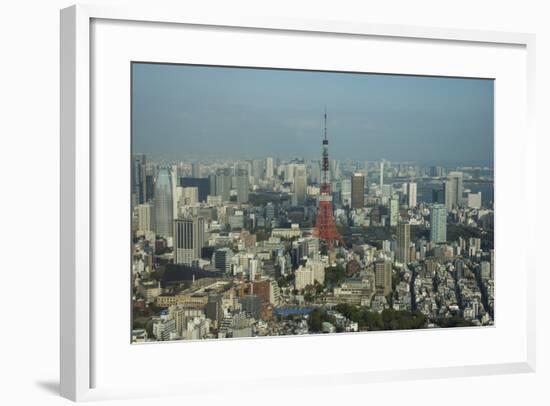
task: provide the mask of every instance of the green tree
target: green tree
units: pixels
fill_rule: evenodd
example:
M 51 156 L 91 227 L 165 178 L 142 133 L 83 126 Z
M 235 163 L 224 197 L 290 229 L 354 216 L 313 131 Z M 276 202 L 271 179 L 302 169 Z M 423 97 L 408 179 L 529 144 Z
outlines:
M 322 319 L 321 310 L 319 309 L 315 309 L 310 313 L 309 318 L 309 326 L 311 331 L 316 332 L 320 332 L 322 328 Z

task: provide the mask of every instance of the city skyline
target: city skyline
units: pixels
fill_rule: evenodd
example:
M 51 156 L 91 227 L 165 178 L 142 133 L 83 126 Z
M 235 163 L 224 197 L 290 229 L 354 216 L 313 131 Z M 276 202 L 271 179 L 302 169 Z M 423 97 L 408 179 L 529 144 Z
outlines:
M 146 153 L 151 159 L 168 162 L 192 158 L 206 160 L 230 157 L 237 159 L 273 156 L 287 159 L 298 157 L 308 160 L 318 159 L 318 149 L 310 146 L 316 145 L 323 130 L 322 110 L 328 108 L 329 134 L 333 142 L 332 158 L 402 161 L 443 164 L 461 163 L 488 166 L 493 164 L 493 81 L 489 79 L 473 79 L 307 71 L 159 64 L 133 63 L 132 68 L 133 75 L 132 100 L 132 146 L 134 152 Z
M 492 82 L 426 78 L 194 67 L 196 77 L 184 87 L 170 75 L 133 81 L 135 106 L 132 144 L 131 196 L 132 218 L 132 343 L 414 329 L 493 326 L 494 322 L 494 172 L 492 162 L 492 95 Z M 357 123 L 365 123 L 364 106 L 355 109 L 358 94 L 366 95 L 365 78 L 384 88 L 370 102 L 384 114 L 367 133 L 381 136 L 380 127 L 394 132 L 374 142 L 363 134 L 358 140 Z M 341 102 L 336 120 L 314 111 L 309 91 L 315 82 L 331 90 L 329 99 Z M 419 157 L 432 163 L 451 158 L 455 165 L 420 164 L 410 163 Z M 469 132 L 466 117 L 478 117 L 475 131 Z M 262 95 L 262 101 L 237 96 L 252 91 Z M 154 152 L 171 150 L 172 159 L 159 159 Z M 486 95 L 465 107 L 465 103 L 480 91 Z M 404 97 L 391 99 L 397 85 Z M 387 154 L 390 149 L 400 152 L 402 160 Z M 467 163 L 482 158 L 487 162 L 481 166 Z M 309 125 L 296 124 L 311 113 Z M 172 82 L 170 89 L 163 87 L 162 81 Z M 300 159 L 277 159 L 285 155 Z M 140 136 L 148 142 L 139 146 Z

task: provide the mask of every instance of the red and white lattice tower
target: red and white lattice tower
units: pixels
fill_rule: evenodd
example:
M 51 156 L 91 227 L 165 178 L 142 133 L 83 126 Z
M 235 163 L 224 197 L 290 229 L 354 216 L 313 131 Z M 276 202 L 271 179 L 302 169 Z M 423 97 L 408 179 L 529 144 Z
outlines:
M 317 214 L 316 225 L 314 235 L 326 243 L 327 249 L 330 252 L 333 248 L 336 241 L 339 241 L 343 246 L 343 240 L 336 227 L 333 216 L 332 198 L 329 171 L 328 140 L 327 135 L 327 115 L 325 109 L 324 120 L 324 138 L 322 142 L 322 159 L 321 163 L 322 181 L 320 189 L 319 206 Z

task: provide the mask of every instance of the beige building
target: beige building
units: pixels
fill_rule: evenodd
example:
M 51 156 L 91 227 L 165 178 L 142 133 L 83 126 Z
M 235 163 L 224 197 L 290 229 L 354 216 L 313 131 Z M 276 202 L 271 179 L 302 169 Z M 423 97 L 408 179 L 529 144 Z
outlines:
M 137 234 L 143 235 L 151 231 L 153 226 L 152 221 L 152 216 L 151 218 L 152 210 L 151 206 L 148 202 L 143 204 L 137 205 L 137 211 L 138 221 Z
M 392 290 L 392 265 L 390 261 L 380 261 L 375 263 L 375 285 L 378 292 L 388 295 Z
M 192 308 L 196 308 L 201 309 L 207 304 L 208 300 L 208 295 L 204 293 L 196 294 L 198 293 L 182 293 L 178 294 L 162 295 L 157 296 L 155 302 L 157 306 L 162 307 L 169 307 L 175 305 L 180 305 Z
M 273 237 L 288 238 L 299 237 L 301 236 L 301 232 L 300 228 L 298 224 L 293 224 L 292 223 L 291 228 L 274 228 L 272 231 L 271 236 Z
M 301 266 L 296 270 L 295 277 L 295 288 L 299 290 L 304 288 L 309 285 L 314 285 L 315 281 L 321 284 L 324 284 L 325 278 L 325 270 L 326 264 L 320 261 L 314 261 L 308 260 L 305 266 Z
M 398 224 L 397 229 L 397 246 L 396 259 L 399 263 L 403 264 L 407 264 L 410 260 L 410 224 L 402 221 Z

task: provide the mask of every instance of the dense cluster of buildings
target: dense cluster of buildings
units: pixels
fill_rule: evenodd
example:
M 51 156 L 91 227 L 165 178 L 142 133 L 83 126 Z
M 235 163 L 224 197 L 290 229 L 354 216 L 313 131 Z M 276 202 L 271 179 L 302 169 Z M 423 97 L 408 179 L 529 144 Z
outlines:
M 375 162 L 329 161 L 333 218 L 342 240 L 330 249 L 315 228 L 321 192 L 322 170 L 319 161 L 271 159 L 190 161 L 167 164 L 148 161 L 145 155 L 136 153 L 133 157 L 132 180 L 133 223 L 132 227 L 133 341 L 181 340 L 358 331 L 367 329 L 337 311 L 338 305 L 344 304 L 377 313 L 390 309 L 402 312 L 421 312 L 426 318 L 425 328 L 448 326 L 448 320 L 460 320 L 469 325 L 492 325 L 494 308 L 493 177 L 492 169 L 480 166 L 450 168 L 384 161 Z M 312 311 L 323 311 L 323 320 L 319 328 L 313 326 Z

